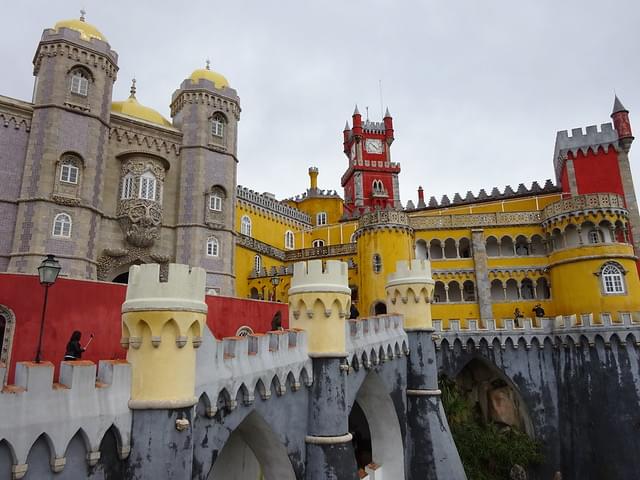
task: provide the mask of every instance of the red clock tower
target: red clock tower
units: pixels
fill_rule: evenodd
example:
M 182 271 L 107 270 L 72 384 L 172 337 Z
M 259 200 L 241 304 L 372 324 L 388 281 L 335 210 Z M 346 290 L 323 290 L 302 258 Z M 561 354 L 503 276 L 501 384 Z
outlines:
M 393 120 L 387 108 L 383 122 L 373 122 L 368 119 L 363 122 L 357 106 L 352 116 L 353 128 L 349 128 L 348 121 L 345 126 L 344 133 L 344 152 L 349 160 L 349 165 L 341 180 L 344 191 L 345 210 L 352 215 L 358 215 L 369 209 L 377 208 L 402 208 L 400 203 L 398 175 L 400 171 L 400 165 L 391 161 L 390 147 L 394 139 Z

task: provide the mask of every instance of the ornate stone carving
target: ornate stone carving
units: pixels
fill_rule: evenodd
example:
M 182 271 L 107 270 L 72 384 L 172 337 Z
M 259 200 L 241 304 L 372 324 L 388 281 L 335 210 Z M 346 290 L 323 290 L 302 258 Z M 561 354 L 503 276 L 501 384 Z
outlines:
M 480 214 L 447 215 L 429 216 L 410 216 L 410 223 L 413 228 L 418 230 L 431 229 L 464 228 L 505 225 L 516 225 L 539 224 L 541 220 L 541 216 L 540 212 L 532 211 L 530 212 L 504 212 Z
M 172 260 L 171 255 L 159 252 L 150 252 L 147 248 L 133 247 L 129 249 L 121 248 L 104 249 L 101 256 L 97 260 L 97 272 L 98 280 L 107 281 L 111 280 L 115 271 L 126 265 L 137 263 L 160 263 L 160 274 L 161 278 L 165 278 L 168 265 Z
M 561 217 L 568 214 L 584 214 L 596 211 L 612 211 L 626 214 L 626 209 L 623 197 L 616 194 L 605 194 L 592 194 L 578 195 L 549 205 L 542 211 L 542 216 L 545 223 L 555 220 L 555 217 Z

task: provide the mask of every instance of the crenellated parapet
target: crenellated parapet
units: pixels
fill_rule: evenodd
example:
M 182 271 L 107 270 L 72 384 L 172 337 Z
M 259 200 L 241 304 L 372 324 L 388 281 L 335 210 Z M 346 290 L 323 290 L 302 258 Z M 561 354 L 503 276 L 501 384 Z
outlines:
M 527 350 L 534 346 L 542 349 L 548 339 L 555 348 L 565 347 L 569 344 L 593 346 L 600 339 L 607 347 L 615 336 L 621 342 L 630 341 L 640 348 L 640 312 L 619 312 L 613 316 L 609 313 L 602 313 L 596 323 L 593 313 L 575 315 L 539 318 L 535 324 L 531 318 L 523 318 L 521 325 L 516 326 L 513 319 L 503 319 L 503 327 L 497 327 L 495 320 L 491 319 L 486 322 L 486 327 L 481 327 L 477 320 L 468 320 L 468 329 L 461 329 L 459 320 L 449 320 L 449 329 L 444 329 L 441 320 L 433 320 L 435 331 L 434 338 L 437 348 L 455 348 L 458 344 L 464 351 L 473 351 L 485 344 L 490 350 L 498 347 L 503 350 L 509 346 L 514 349 L 524 346 Z
M 604 123 L 599 128 L 595 125 L 587 126 L 585 130 L 581 128 L 575 128 L 571 130 L 571 135 L 565 130 L 557 132 L 554 154 L 554 165 L 557 179 L 561 178 L 561 172 L 568 155 L 576 156 L 580 150 L 585 155 L 589 149 L 595 150 L 602 147 L 606 153 L 611 148 L 617 148 L 618 144 L 618 134 L 611 123 Z
M 414 259 L 410 261 L 396 261 L 396 271 L 388 275 L 386 286 L 387 305 L 390 312 L 401 314 L 404 318 L 404 325 L 406 329 L 418 329 L 431 328 L 431 304 L 435 282 L 432 278 L 430 261 Z
M 389 314 L 391 315 L 381 315 L 369 318 L 351 319 L 347 321 L 347 346 L 348 358 L 351 367 L 357 370 L 361 367 L 367 369 L 386 362 L 405 357 L 409 352 L 407 335 L 404 328 L 402 315 Z
M 344 356 L 346 347 L 345 338 L 345 325 L 351 302 L 350 290 L 348 286 L 348 265 L 344 262 L 329 259 L 324 266 L 322 260 L 312 260 L 294 264 L 293 276 L 288 294 L 291 317 L 290 322 L 292 327 L 308 331 L 309 350 L 310 356 Z
M 263 400 L 268 400 L 274 392 L 279 397 L 290 391 L 294 392 L 304 387 L 309 387 L 313 381 L 313 370 L 311 360 L 308 355 L 307 338 L 306 332 L 294 329 L 242 336 L 225 338 L 221 341 L 214 338 L 207 328 L 202 346 L 198 352 L 196 392 L 199 398 L 204 399 L 207 416 L 213 417 L 221 406 L 231 411 L 240 405 L 251 406 L 258 395 Z
M 62 472 L 65 468 L 67 447 L 74 436 L 80 431 L 87 453 L 86 461 L 92 466 L 97 464 L 100 458 L 100 445 L 105 434 L 110 429 L 114 430 L 119 440 L 118 451 L 121 458 L 126 458 L 130 452 L 131 430 L 131 412 L 128 406 L 131 382 L 131 369 L 127 362 L 120 360 L 105 360 L 100 362 L 96 373 L 96 365 L 89 361 L 61 362 L 59 383 L 54 383 L 54 365 L 50 363 L 19 362 L 16 366 L 16 385 L 7 385 L 0 393 L 0 437 L 6 441 L 14 455 L 12 470 L 12 479 L 22 478 L 28 471 L 27 457 L 32 446 L 43 434 L 47 437 L 51 455 L 50 464 L 53 472 Z M 0 377 L 4 376 L 5 367 L 0 367 Z
M 126 300 L 122 307 L 122 346 L 128 349 L 127 357 L 132 366 L 132 390 L 130 408 L 178 408 L 195 404 L 196 400 L 194 395 L 196 350 L 201 344 L 207 309 L 205 301 L 205 271 L 201 268 L 191 268 L 186 265 L 170 264 L 168 268 L 167 281 L 161 281 L 159 264 L 131 266 Z

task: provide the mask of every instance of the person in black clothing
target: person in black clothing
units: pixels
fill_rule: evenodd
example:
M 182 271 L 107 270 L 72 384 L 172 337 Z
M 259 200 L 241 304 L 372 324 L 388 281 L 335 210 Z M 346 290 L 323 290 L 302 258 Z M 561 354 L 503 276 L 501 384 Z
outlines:
M 83 352 L 87 349 L 83 348 L 80 342 L 81 338 L 81 332 L 76 330 L 72 334 L 70 339 L 66 347 L 66 351 L 64 357 L 64 361 L 73 360 L 80 360 Z
M 538 318 L 543 317 L 545 316 L 545 312 L 541 304 L 537 304 L 532 310 Z
M 359 316 L 359 312 L 354 302 L 352 302 L 350 308 L 350 314 L 349 319 L 357 319 Z

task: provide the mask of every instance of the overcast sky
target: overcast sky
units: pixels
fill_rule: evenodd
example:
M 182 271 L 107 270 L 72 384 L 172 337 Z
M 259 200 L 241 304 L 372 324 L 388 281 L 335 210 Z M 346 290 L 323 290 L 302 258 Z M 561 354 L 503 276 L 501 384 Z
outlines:
M 223 73 L 241 97 L 238 182 L 256 190 L 273 192 L 280 199 L 302 192 L 308 185 L 307 167 L 314 165 L 320 169 L 319 187 L 342 191 L 339 180 L 348 163 L 342 151 L 342 129 L 357 102 L 363 115 L 368 105 L 370 120 L 381 120 L 379 81 L 384 104 L 393 115 L 396 139 L 392 147 L 392 159 L 401 163 L 401 201 L 415 200 L 418 184 L 423 186 L 427 197 L 487 189 L 554 178 L 552 159 L 556 131 L 610 121 L 614 89 L 631 113 L 632 124 L 640 107 L 640 3 L 636 0 L 503 0 L 397 1 L 367 0 L 281 1 L 233 0 L 149 1 L 48 0 L 0 1 L 3 41 L 0 45 L 2 67 L 0 94 L 30 101 L 33 81 L 31 63 L 42 30 L 62 19 L 77 17 L 82 5 L 87 11 L 87 21 L 96 25 L 119 55 L 119 70 L 113 100 L 126 99 L 132 76 L 137 77 L 138 101 L 168 116 L 172 91 L 209 57 L 213 69 Z M 630 152 L 636 183 L 640 177 L 640 146 Z

